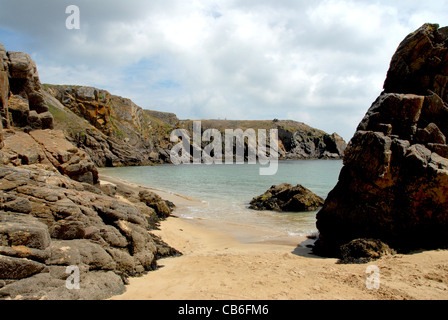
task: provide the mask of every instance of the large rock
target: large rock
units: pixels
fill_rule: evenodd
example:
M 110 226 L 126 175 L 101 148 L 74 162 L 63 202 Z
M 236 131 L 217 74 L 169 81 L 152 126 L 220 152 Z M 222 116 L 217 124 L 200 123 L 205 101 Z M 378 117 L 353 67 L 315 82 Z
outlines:
M 121 293 L 125 290 L 126 277 L 140 275 L 157 267 L 157 259 L 162 256 L 179 253 L 151 234 L 154 219 L 161 219 L 155 211 L 139 200 L 140 188 L 134 187 L 129 193 L 133 203 L 121 201 L 115 197 L 106 195 L 99 189 L 89 184 L 77 182 L 55 171 L 44 170 L 37 165 L 15 167 L 0 167 L 0 257 L 0 298 L 43 299 L 102 299 Z M 70 290 L 65 287 L 67 277 L 66 268 L 75 266 L 80 270 L 81 290 Z
M 17 127 L 28 127 L 42 129 L 49 129 L 53 128 L 53 119 L 52 115 L 48 113 L 49 109 L 44 99 L 41 85 L 35 62 L 31 58 L 28 54 L 21 52 L 7 52 L 5 61 L 5 56 L 1 54 L 2 50 L 0 47 L 0 54 L 3 58 L 3 69 L 8 72 L 7 80 L 0 66 L 0 88 L 2 105 L 5 110 L 6 100 L 5 92 L 10 91 L 7 106 L 6 108 L 11 111 L 13 125 Z M 2 116 L 5 122 L 9 121 L 7 113 L 2 109 Z
M 311 211 L 316 210 L 324 204 L 324 200 L 306 188 L 300 185 L 294 186 L 290 184 L 284 183 L 277 186 L 273 186 L 263 194 L 251 200 L 249 208 L 257 210 L 264 210 L 283 211 L 296 212 Z
M 98 171 L 94 164 L 86 153 L 72 145 L 65 137 L 62 131 L 52 130 L 35 130 L 28 133 L 10 130 L 6 133 L 4 141 L 4 146 L 0 153 L 3 153 L 3 164 L 11 164 L 15 166 L 41 164 L 48 167 L 52 166 L 61 173 L 77 181 L 84 182 L 91 184 L 98 184 Z
M 392 60 L 384 87 L 384 91 L 372 105 L 359 125 L 345 152 L 344 163 L 337 185 L 329 194 L 322 209 L 317 215 L 317 227 L 320 234 L 313 251 L 321 255 L 338 256 L 340 246 L 358 238 L 371 238 L 381 240 L 393 248 L 402 251 L 424 248 L 439 248 L 448 246 L 448 147 L 445 142 L 448 132 L 448 98 L 447 91 L 448 67 L 448 28 L 439 29 L 437 25 L 426 24 L 407 37 L 399 46 Z
M 388 245 L 378 240 L 374 239 L 356 239 L 342 246 L 341 247 L 341 259 L 337 262 L 342 264 L 361 263 L 367 263 L 371 261 L 376 260 L 384 256 L 389 255 L 395 254 L 395 251 L 391 249 Z

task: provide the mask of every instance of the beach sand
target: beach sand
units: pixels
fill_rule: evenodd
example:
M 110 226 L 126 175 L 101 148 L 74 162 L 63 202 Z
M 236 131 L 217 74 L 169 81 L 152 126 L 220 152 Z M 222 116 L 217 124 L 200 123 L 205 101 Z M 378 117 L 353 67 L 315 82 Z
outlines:
M 437 250 L 387 256 L 367 264 L 337 264 L 337 259 L 319 257 L 312 254 L 307 245 L 313 240 L 298 237 L 275 238 L 271 241 L 251 241 L 267 231 L 248 226 L 225 223 L 201 219 L 185 219 L 177 217 L 175 210 L 173 216 L 161 222 L 160 230 L 152 231 L 171 246 L 182 252 L 183 256 L 166 258 L 158 260 L 160 268 L 141 277 L 131 278 L 125 293 L 111 298 L 111 300 L 299 300 L 364 300 L 427 299 L 448 300 L 448 250 Z M 203 205 L 200 201 L 176 194 L 155 189 L 151 189 L 165 199 L 173 202 L 178 209 L 182 206 Z M 373 273 L 367 273 L 367 266 L 378 266 L 379 288 L 368 288 L 366 281 L 372 285 Z M 250 234 L 249 241 L 241 241 L 241 234 Z M 102 177 L 102 181 L 115 181 L 108 177 Z

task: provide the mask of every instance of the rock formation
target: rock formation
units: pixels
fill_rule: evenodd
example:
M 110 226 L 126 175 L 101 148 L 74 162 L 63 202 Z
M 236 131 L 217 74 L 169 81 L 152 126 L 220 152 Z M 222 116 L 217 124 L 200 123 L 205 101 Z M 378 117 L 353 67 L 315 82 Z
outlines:
M 20 52 L 6 52 L 3 45 L 0 45 L 0 87 L 2 88 L 0 94 L 0 111 L 2 118 L 2 123 L 4 128 L 8 128 L 12 125 L 18 127 L 30 129 L 49 129 L 53 128 L 53 118 L 44 100 L 40 82 L 36 66 L 28 54 Z
M 317 215 L 317 227 L 320 233 L 319 237 L 313 251 L 320 255 L 337 256 L 341 245 L 358 238 L 368 238 L 379 239 L 395 249 L 402 251 L 424 248 L 439 248 L 448 246 L 448 147 L 446 143 L 448 131 L 448 29 L 432 24 L 426 24 L 405 38 L 394 55 L 384 85 L 384 91 L 372 105 L 359 125 L 345 152 L 344 164 L 337 184 L 328 196 L 322 209 Z
M 341 246 L 340 251 L 341 258 L 338 263 L 343 264 L 347 264 L 356 263 L 354 264 L 367 263 L 380 258 L 387 255 L 392 255 L 397 253 L 386 244 L 376 239 L 355 239 L 346 244 Z
M 6 52 L 0 44 L 0 111 L 2 119 L 0 129 L 0 299 L 104 299 L 125 291 L 126 277 L 140 275 L 157 267 L 157 259 L 162 256 L 180 254 L 151 233 L 159 221 L 170 215 L 173 209 L 171 204 L 144 188 L 126 186 L 122 184 L 101 184 L 98 179 L 98 171 L 88 154 L 68 141 L 63 131 L 52 129 L 55 123 L 47 105 L 48 98 L 42 89 L 34 62 L 24 53 Z M 79 272 L 80 288 L 75 290 L 66 285 L 69 276 L 74 267 Z M 77 124 L 80 118 L 68 113 L 62 113 Z M 97 121 L 98 127 L 107 128 L 108 122 Z M 90 92 L 86 90 L 83 97 L 89 102 Z M 91 126 L 92 132 L 100 131 Z M 101 109 L 98 114 L 104 115 Z
M 122 166 L 145 165 L 157 163 L 170 163 L 170 151 L 173 145 L 170 139 L 171 132 L 177 128 L 186 129 L 192 137 L 193 131 L 193 120 L 179 120 L 175 114 L 171 113 L 143 109 L 128 99 L 113 95 L 104 90 L 89 87 L 51 85 L 45 84 L 44 96 L 48 106 L 56 119 L 55 124 L 56 128 L 64 130 L 71 141 L 79 148 L 87 153 L 98 167 L 112 166 Z M 346 147 L 346 143 L 337 133 L 329 134 L 317 129 L 312 128 L 303 123 L 289 120 L 254 121 L 201 120 L 203 131 L 210 128 L 217 129 L 222 132 L 226 129 L 279 129 L 280 159 L 340 159 Z
M 132 202 L 123 202 L 112 196 L 89 184 L 77 182 L 56 172 L 47 171 L 35 166 L 17 167 L 0 167 L 0 195 L 2 200 L 0 207 L 0 298 L 45 299 L 102 299 L 125 292 L 124 281 L 127 276 L 135 276 L 156 268 L 156 259 L 162 255 L 178 253 L 151 235 L 150 231 L 158 216 L 166 215 L 166 212 L 159 212 L 139 201 L 139 191 L 126 189 L 115 185 L 115 193 L 125 195 Z M 71 290 L 66 287 L 66 268 L 75 265 L 80 271 L 80 290 Z M 140 192 L 149 193 L 148 189 Z
M 329 134 L 323 131 L 311 127 L 301 122 L 289 120 L 281 120 L 275 119 L 271 121 L 269 120 L 201 120 L 201 127 L 202 131 L 209 129 L 216 129 L 223 133 L 228 129 L 234 130 L 239 129 L 243 130 L 252 129 L 256 132 L 260 129 L 268 130 L 277 128 L 279 141 L 279 160 L 294 159 L 341 159 L 344 153 L 346 146 L 346 142 L 337 133 Z M 179 128 L 186 129 L 192 137 L 193 130 L 193 120 L 181 120 Z M 247 156 L 247 142 L 245 142 L 245 153 Z M 210 142 L 204 142 L 203 148 Z
M 324 204 L 324 200 L 306 188 L 300 185 L 294 186 L 290 184 L 284 183 L 277 186 L 273 186 L 260 196 L 253 198 L 250 202 L 249 209 L 297 212 L 311 211 L 316 210 Z
M 169 134 L 177 125 L 179 120 L 174 114 L 144 110 L 128 99 L 113 95 L 106 91 L 91 87 L 74 86 L 44 85 L 44 97 L 56 119 L 55 124 L 56 128 L 64 130 L 68 138 L 78 147 L 87 153 L 98 167 L 112 166 L 125 166 L 144 165 L 169 162 L 169 151 L 172 145 L 169 139 Z

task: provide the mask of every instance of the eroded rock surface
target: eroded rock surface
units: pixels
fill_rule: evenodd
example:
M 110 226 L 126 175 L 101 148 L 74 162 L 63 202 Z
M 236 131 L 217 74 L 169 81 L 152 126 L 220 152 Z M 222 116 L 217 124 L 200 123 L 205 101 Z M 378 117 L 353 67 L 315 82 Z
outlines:
M 337 185 L 329 194 L 322 209 L 317 215 L 317 227 L 320 233 L 314 249 L 317 254 L 337 256 L 341 245 L 358 238 L 368 238 L 379 239 L 395 249 L 406 251 L 423 248 L 445 248 L 448 244 L 448 147 L 446 143 L 448 132 L 448 27 L 441 28 L 437 25 L 426 24 L 405 38 L 393 56 L 384 87 L 384 91 L 372 105 L 359 125 L 345 152 L 344 163 Z

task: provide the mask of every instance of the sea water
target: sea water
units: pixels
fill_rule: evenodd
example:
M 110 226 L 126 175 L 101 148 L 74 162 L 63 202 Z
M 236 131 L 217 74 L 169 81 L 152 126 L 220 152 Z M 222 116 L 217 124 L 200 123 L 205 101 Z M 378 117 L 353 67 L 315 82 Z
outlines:
M 290 212 L 256 211 L 248 208 L 251 199 L 264 193 L 273 185 L 288 183 L 295 185 L 300 184 L 325 199 L 336 184 L 342 165 L 342 160 L 280 160 L 277 174 L 270 176 L 259 175 L 259 164 L 195 164 L 167 165 L 111 168 L 104 168 L 100 170 L 101 174 L 117 178 L 141 185 L 187 196 L 200 200 L 204 205 L 199 206 L 194 205 L 176 209 L 175 214 L 186 219 L 207 219 L 212 221 L 238 224 L 265 228 L 281 234 L 292 236 L 305 236 L 318 232 L 315 225 L 317 211 L 305 212 Z

